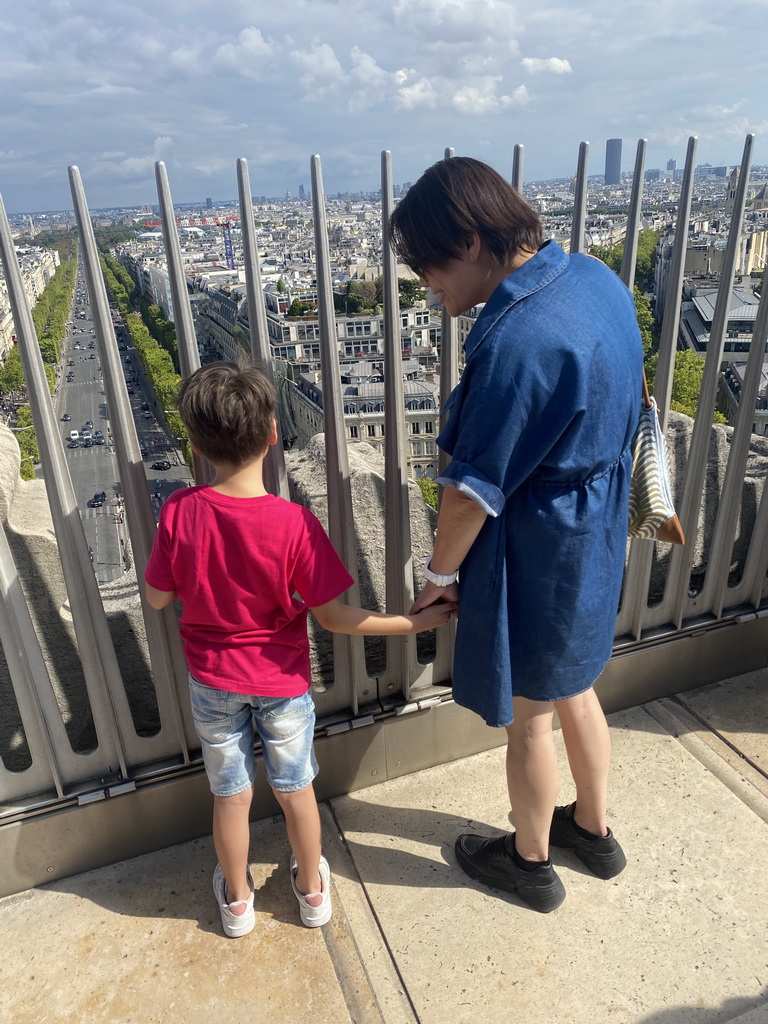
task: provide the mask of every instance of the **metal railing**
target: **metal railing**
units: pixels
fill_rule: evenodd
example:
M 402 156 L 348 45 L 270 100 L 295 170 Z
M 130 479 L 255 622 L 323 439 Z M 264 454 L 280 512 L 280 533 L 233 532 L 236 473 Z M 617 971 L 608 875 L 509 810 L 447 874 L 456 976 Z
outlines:
M 92 566 L 4 208 L 0 199 L 0 250 L 13 310 L 54 527 L 97 743 L 92 750 L 76 750 L 68 735 L 5 533 L 0 530 L 0 634 L 29 763 L 20 771 L 0 763 L 0 831 L 52 811 L 177 778 L 200 768 L 186 698 L 186 672 L 173 608 L 158 613 L 141 602 L 159 724 L 151 736 L 137 732 Z M 703 582 L 691 583 L 730 295 L 743 217 L 754 137 L 747 137 L 685 479 L 678 482 L 679 511 L 688 543 L 672 550 L 640 539 L 630 542 L 616 633 L 613 706 L 701 683 L 701 675 L 670 684 L 649 678 L 663 662 L 677 666 L 670 644 L 728 625 L 745 627 L 719 643 L 710 672 L 722 674 L 724 665 L 745 669 L 765 664 L 764 633 L 746 629 L 765 615 L 768 556 L 768 494 L 763 490 L 737 581 L 731 580 L 745 469 L 768 329 L 768 299 L 763 291 L 714 525 L 705 541 L 706 561 Z M 360 725 L 401 718 L 404 712 L 450 703 L 451 629 L 439 630 L 434 661 L 422 663 L 412 637 L 387 638 L 385 670 L 374 680 L 367 675 L 362 637 L 333 636 L 333 687 L 315 694 L 321 735 L 358 734 Z M 100 354 L 133 558 L 141 581 L 155 531 L 155 521 L 83 185 L 75 166 L 69 176 Z M 313 155 L 311 165 L 324 414 L 329 534 L 356 580 L 348 599 L 358 601 L 356 538 L 343 411 L 321 161 Z M 409 509 L 396 264 L 384 231 L 385 486 L 386 602 L 390 610 L 406 610 L 414 595 Z M 697 143 L 689 140 L 675 228 L 673 254 L 664 308 L 655 392 L 664 425 L 668 421 Z M 183 376 L 200 364 L 165 165 L 157 163 L 156 176 Z M 246 160 L 236 161 L 253 357 L 271 365 Z M 632 287 L 642 206 L 645 140 L 639 140 L 620 277 Z M 580 144 L 570 251 L 583 251 L 587 205 L 588 143 Z M 443 313 L 440 391 L 444 398 L 459 380 L 456 322 Z M 272 445 L 267 466 L 268 489 L 287 498 L 288 483 L 282 450 Z M 336 785 L 352 789 L 363 753 L 351 735 L 340 754 L 358 766 L 336 771 Z M 382 219 L 385 224 L 393 208 L 392 161 L 387 151 L 381 157 Z M 653 566 L 664 573 L 662 597 L 649 604 L 649 588 Z M 512 183 L 522 191 L 522 146 L 515 147 Z M 460 744 L 451 757 L 501 741 L 497 738 Z M 209 479 L 209 467 L 198 457 L 194 468 L 197 481 Z M 436 746 L 420 763 L 436 763 L 442 755 Z

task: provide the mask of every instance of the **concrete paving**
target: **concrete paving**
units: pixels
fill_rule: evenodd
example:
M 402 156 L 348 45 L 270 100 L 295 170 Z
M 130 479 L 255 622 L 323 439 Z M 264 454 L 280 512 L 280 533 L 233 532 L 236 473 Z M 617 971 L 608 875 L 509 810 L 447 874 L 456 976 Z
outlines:
M 455 864 L 452 840 L 463 830 L 491 834 L 510 828 L 500 748 L 332 800 L 322 807 L 326 852 L 334 874 L 334 919 L 324 929 L 303 929 L 288 880 L 288 849 L 281 818 L 260 821 L 252 829 L 252 868 L 257 890 L 257 928 L 240 941 L 223 938 L 209 880 L 215 860 L 210 839 L 195 841 L 0 900 L 0 1021 L 4 1024 L 150 1024 L 166 1021 L 293 1024 L 604 1024 L 768 1024 L 768 787 L 768 672 L 759 672 L 611 716 L 614 757 L 609 821 L 627 852 L 628 869 L 610 882 L 594 878 L 566 851 L 552 851 L 568 895 L 563 906 L 550 915 L 535 914 L 514 897 L 488 891 L 465 877 Z M 560 737 L 563 778 L 561 800 L 572 799 Z

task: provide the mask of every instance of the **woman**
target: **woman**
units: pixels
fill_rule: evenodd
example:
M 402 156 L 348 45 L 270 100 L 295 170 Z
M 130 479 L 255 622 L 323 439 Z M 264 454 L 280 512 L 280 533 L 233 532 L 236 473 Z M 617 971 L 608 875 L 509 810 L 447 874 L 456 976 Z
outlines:
M 437 443 L 454 459 L 439 480 L 444 486 L 433 553 L 424 570 L 427 581 L 411 611 L 456 595 L 460 568 L 460 604 L 453 677 L 454 699 L 507 732 L 507 779 L 516 832 L 491 840 L 469 833 L 456 839 L 456 857 L 465 872 L 494 888 L 514 892 L 536 911 L 549 912 L 561 904 L 566 892 L 549 859 L 549 845 L 570 847 L 597 876 L 611 878 L 625 867 L 625 856 L 606 823 L 610 738 L 605 718 L 592 686 L 610 657 L 624 562 L 631 463 L 630 442 L 638 419 L 641 388 L 642 348 L 631 294 L 601 262 L 583 255 L 568 256 L 554 241 L 543 242 L 539 217 L 500 175 L 476 159 L 452 158 L 433 165 L 409 191 L 391 216 L 390 233 L 395 250 L 455 317 L 476 304 L 486 303 L 465 343 L 465 373 L 445 405 L 443 427 Z M 576 788 L 575 804 L 554 808 L 559 787 L 552 726 L 557 710 Z

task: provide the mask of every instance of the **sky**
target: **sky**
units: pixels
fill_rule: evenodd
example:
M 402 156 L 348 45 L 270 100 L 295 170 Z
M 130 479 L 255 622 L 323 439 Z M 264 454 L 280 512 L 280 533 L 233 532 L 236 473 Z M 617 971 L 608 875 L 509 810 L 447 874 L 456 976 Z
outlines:
M 0 2 L 0 191 L 8 213 L 72 208 L 66 168 L 73 163 L 81 169 L 90 209 L 157 203 L 154 162 L 165 161 L 175 203 L 236 199 L 236 158 L 247 158 L 253 195 L 282 196 L 311 186 L 310 157 L 320 154 L 325 192 L 373 190 L 380 186 L 380 154 L 391 150 L 394 183 L 414 180 L 448 148 L 484 160 L 509 177 L 516 142 L 525 145 L 525 180 L 573 175 L 580 141 L 590 141 L 590 173 L 603 173 L 606 138 L 624 138 L 623 168 L 631 171 L 637 138 L 648 138 L 647 167 L 664 167 L 670 157 L 683 164 L 688 136 L 698 135 L 697 163 L 738 164 L 747 132 L 756 133 L 754 164 L 768 164 L 768 109 L 766 105 L 768 0 L 527 0 L 229 0 L 225 3 L 195 0 L 43 0 L 16 3 Z

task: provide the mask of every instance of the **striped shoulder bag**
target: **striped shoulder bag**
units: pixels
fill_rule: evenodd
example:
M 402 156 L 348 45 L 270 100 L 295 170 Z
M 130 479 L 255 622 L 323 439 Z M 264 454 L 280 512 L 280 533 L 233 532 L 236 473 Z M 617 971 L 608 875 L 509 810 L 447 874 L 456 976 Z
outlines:
M 673 505 L 665 439 L 662 432 L 655 400 L 650 395 L 646 379 L 643 371 L 643 397 L 638 425 L 632 441 L 633 462 L 630 492 L 628 534 L 632 537 L 656 540 L 681 545 L 685 543 L 685 536 Z

